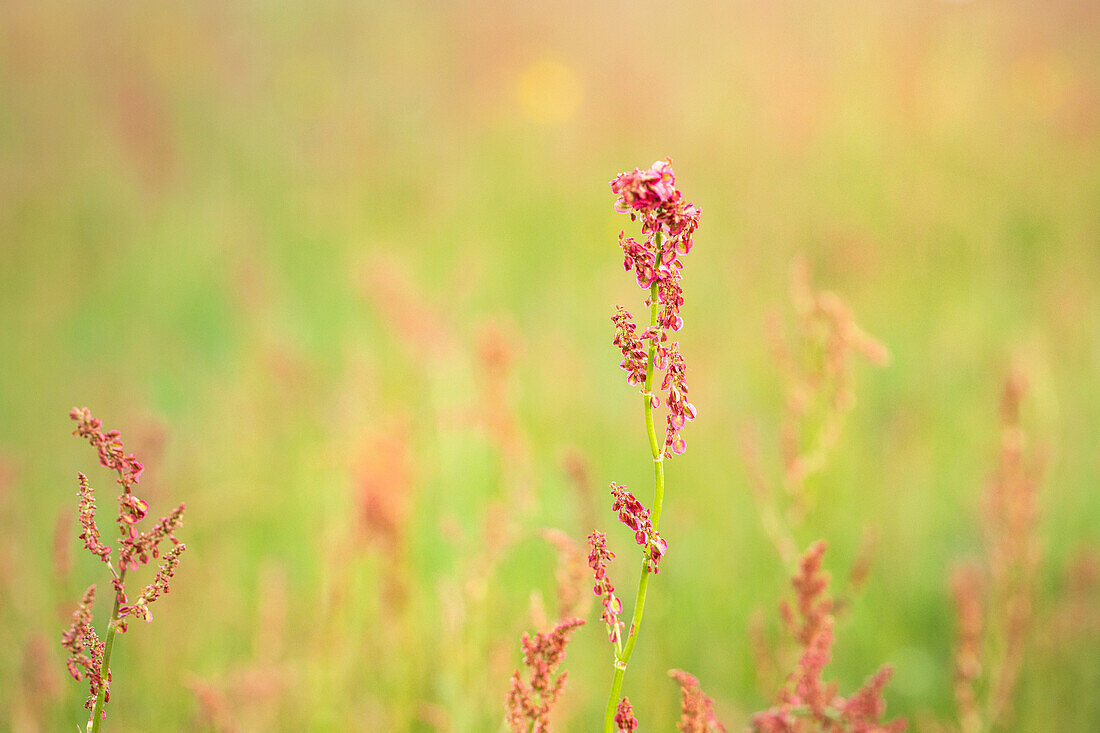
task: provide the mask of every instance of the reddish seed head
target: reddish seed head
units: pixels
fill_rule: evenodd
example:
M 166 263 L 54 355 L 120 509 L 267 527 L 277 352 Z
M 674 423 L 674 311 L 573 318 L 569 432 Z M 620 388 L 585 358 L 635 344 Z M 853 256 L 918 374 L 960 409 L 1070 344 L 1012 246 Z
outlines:
M 618 513 L 618 517 L 623 524 L 635 532 L 635 538 L 637 543 L 646 547 L 647 566 L 652 573 L 658 573 L 659 563 L 667 551 L 667 543 L 653 526 L 650 511 L 628 491 L 627 487 L 612 483 L 611 492 L 613 499 L 612 510 Z
M 587 539 L 590 549 L 588 560 L 589 564 L 593 571 L 595 582 L 593 589 L 594 595 L 601 597 L 604 610 L 600 618 L 605 621 L 609 639 L 613 643 L 622 637 L 622 625 L 618 618 L 622 608 L 621 600 L 615 595 L 613 586 L 607 574 L 607 567 L 614 558 L 614 553 L 607 549 L 606 536 L 597 530 L 592 532 Z
M 614 721 L 617 727 L 617 733 L 632 733 L 638 728 L 639 724 L 634 715 L 632 706 L 628 698 L 624 696 L 620 701 L 617 707 Z
M 679 684 L 681 691 L 681 718 L 677 725 L 678 730 L 684 733 L 726 733 L 726 729 L 714 714 L 712 700 L 702 692 L 699 682 L 695 677 L 681 670 L 675 669 L 669 671 L 669 675 Z
M 532 730 L 546 732 L 549 728 L 549 713 L 565 685 L 565 673 L 553 676 L 565 655 L 565 650 L 572 632 L 585 623 L 582 619 L 575 618 L 564 621 L 547 633 L 538 633 L 533 637 L 525 633 L 522 639 L 524 664 L 529 671 L 528 681 L 523 680 L 518 670 L 514 671 L 507 700 L 506 718 L 513 733 L 527 733 Z
M 137 526 L 148 514 L 148 503 L 133 494 L 131 488 L 139 479 L 145 467 L 131 454 L 125 454 L 118 430 L 103 431 L 101 421 L 93 417 L 87 408 L 73 408 L 69 416 L 78 424 L 74 434 L 87 439 L 96 450 L 102 465 L 116 471 L 123 492 L 118 499 L 117 523 L 120 529 L 118 568 L 112 581 L 118 612 L 111 622 L 120 633 L 127 631 L 127 616 L 134 615 L 148 621 L 152 618 L 148 606 L 163 593 L 169 592 L 169 585 L 184 547 L 173 534 L 181 525 L 184 508 L 182 504 L 147 531 L 139 533 Z M 101 719 L 106 716 L 105 704 L 110 698 L 110 671 L 103 666 L 104 646 L 92 626 L 91 606 L 95 598 L 95 586 L 91 586 L 85 593 L 69 628 L 62 636 L 62 645 L 71 653 L 66 667 L 77 680 L 88 679 L 90 694 L 84 706 L 91 710 L 102 694 Z M 80 537 L 89 551 L 108 562 L 111 549 L 102 543 L 96 522 L 94 494 L 85 475 L 81 473 L 79 479 L 79 517 L 82 531 Z M 124 583 L 126 572 L 159 556 L 159 546 L 166 539 L 173 544 L 151 584 L 145 587 L 134 604 L 130 604 Z
M 656 326 L 647 328 L 640 337 L 635 335 L 636 327 L 621 305 L 613 319 L 616 325 L 615 345 L 621 349 L 624 358 L 621 363 L 630 385 L 644 385 L 649 360 L 648 347 L 653 350 L 653 367 L 656 372 L 667 371 L 661 387 L 666 393 L 665 399 L 649 393 L 650 406 L 656 409 L 663 403 L 668 406 L 667 429 L 662 454 L 666 459 L 686 451 L 686 442 L 678 435 L 685 422 L 695 418 L 695 407 L 684 401 L 687 388 L 683 358 L 679 355 L 677 343 L 668 341 L 668 334 L 682 329 L 684 322 L 680 313 L 684 300 L 681 283 L 682 257 L 691 251 L 693 234 L 699 223 L 700 209 L 684 201 L 682 194 L 675 186 L 676 181 L 670 159 L 655 162 L 648 170 L 637 169 L 621 174 L 611 181 L 612 192 L 617 196 L 616 210 L 630 213 L 632 220 L 641 218 L 644 238 L 641 242 L 620 232 L 619 241 L 625 270 L 634 270 L 639 286 L 647 290 L 655 286 L 657 306 Z

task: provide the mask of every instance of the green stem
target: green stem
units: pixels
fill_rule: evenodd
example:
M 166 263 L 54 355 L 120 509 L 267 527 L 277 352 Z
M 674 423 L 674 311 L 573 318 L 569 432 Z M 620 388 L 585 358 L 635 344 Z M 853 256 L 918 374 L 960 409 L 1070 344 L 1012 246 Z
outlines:
M 102 720 L 103 709 L 106 701 L 106 693 L 109 687 L 110 675 L 110 662 L 115 638 L 118 626 L 120 602 L 118 593 L 116 593 L 111 618 L 108 625 L 108 629 L 104 645 L 104 653 L 101 666 L 102 684 L 96 698 L 87 730 L 91 733 L 99 733 Z M 120 583 L 124 580 L 127 568 L 123 568 L 118 575 Z
M 622 688 L 626 669 L 635 647 L 643 616 L 650 574 L 648 560 L 649 546 L 645 550 L 631 624 L 626 643 L 620 654 L 616 654 L 614 679 L 605 712 L 604 733 L 613 733 L 614 718 Z M 654 500 L 651 514 L 653 527 L 656 532 L 659 526 L 664 495 L 663 441 L 659 442 L 654 423 L 653 408 L 651 400 L 653 388 L 655 367 L 656 340 L 651 339 L 649 343 L 646 376 L 643 394 L 645 423 L 654 466 Z M 650 287 L 650 327 L 657 326 L 658 308 L 658 286 L 655 280 Z M 656 261 L 659 265 L 661 259 L 662 235 L 657 233 L 654 239 L 657 251 Z

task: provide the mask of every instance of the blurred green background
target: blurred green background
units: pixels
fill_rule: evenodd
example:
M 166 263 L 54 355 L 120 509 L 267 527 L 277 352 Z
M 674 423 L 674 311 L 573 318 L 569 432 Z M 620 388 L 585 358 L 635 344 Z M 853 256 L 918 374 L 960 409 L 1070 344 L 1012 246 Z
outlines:
M 609 178 L 670 154 L 686 197 L 703 208 L 703 222 L 685 266 L 686 328 L 679 334 L 700 419 L 687 428 L 688 454 L 671 462 L 662 531 L 671 548 L 650 593 L 646 624 L 625 685 L 645 730 L 672 730 L 680 705 L 670 666 L 697 674 L 732 731 L 772 700 L 757 682 L 748 630 L 755 613 L 778 640 L 774 609 L 789 576 L 761 529 L 738 445 L 743 424 L 756 424 L 772 471 L 784 389 L 763 334 L 767 312 L 788 313 L 788 264 L 805 252 L 820 285 L 844 295 L 862 325 L 892 349 L 890 367 L 854 371 L 858 402 L 825 471 L 811 481 L 819 503 L 798 530 L 798 543 L 827 539 L 826 567 L 843 576 L 869 527 L 880 536 L 866 587 L 839 622 L 830 676 L 849 692 L 884 661 L 896 666 L 888 708 L 922 730 L 953 717 L 949 566 L 984 552 L 979 500 L 998 451 L 998 393 L 1012 364 L 1030 375 L 1023 423 L 1042 459 L 1038 620 L 1016 699 L 1016 730 L 1093 730 L 1100 726 L 1100 642 L 1094 625 L 1059 636 L 1048 625 L 1069 592 L 1065 564 L 1100 538 L 1100 4 L 1092 2 L 660 2 L 118 3 L 7 0 L 0 4 L 0 729 L 63 731 L 82 719 L 85 688 L 67 677 L 58 640 L 85 585 L 108 580 L 76 540 L 75 471 L 90 473 L 108 536 L 114 481 L 70 431 L 68 409 L 87 404 L 148 466 L 139 488 L 157 517 L 185 500 L 187 552 L 169 596 L 117 643 L 107 730 L 497 730 L 522 631 L 534 628 L 532 597 L 553 618 L 555 553 L 537 530 L 557 526 L 581 542 L 595 521 L 621 556 L 614 577 L 629 607 L 637 572 L 629 533 L 611 515 L 603 487 L 618 480 L 649 501 L 651 467 L 636 393 L 625 384 L 610 337 L 613 303 L 639 310 L 642 293 L 622 270 Z M 610 655 L 594 603 L 564 662 L 570 677 L 557 720 L 562 730 L 595 730 L 611 680 Z

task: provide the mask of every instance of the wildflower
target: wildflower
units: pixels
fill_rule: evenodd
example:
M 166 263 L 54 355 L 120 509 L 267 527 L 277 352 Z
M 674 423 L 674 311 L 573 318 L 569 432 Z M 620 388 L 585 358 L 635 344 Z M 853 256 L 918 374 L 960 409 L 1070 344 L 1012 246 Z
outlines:
M 621 522 L 635 532 L 636 543 L 647 548 L 647 563 L 650 572 L 657 574 L 659 562 L 667 551 L 667 543 L 659 534 L 652 524 L 650 511 L 628 491 L 626 487 L 611 483 L 611 492 L 614 499 L 611 511 L 617 511 Z
M 606 622 L 610 642 L 616 643 L 622 639 L 622 624 L 619 620 L 619 615 L 622 611 L 622 601 L 615 596 L 615 589 L 607 575 L 607 567 L 616 555 L 606 547 L 606 536 L 601 531 L 593 531 L 588 538 L 588 543 L 591 549 L 588 558 L 588 562 L 594 573 L 595 583 L 593 589 L 594 595 L 601 597 L 604 610 L 600 618 Z
M 620 174 L 611 182 L 612 191 L 619 196 L 615 209 L 621 213 L 627 213 L 632 210 L 642 212 L 658 209 L 670 202 L 677 193 L 675 186 L 675 176 L 671 166 L 671 160 L 655 162 L 646 172 L 636 168 L 634 171 Z
M 906 729 L 906 720 L 900 719 L 886 723 L 880 722 L 886 708 L 881 692 L 893 672 L 885 665 L 848 699 L 837 695 L 837 684 L 823 682 L 822 673 L 830 658 L 833 636 L 832 600 L 825 594 L 829 579 L 820 569 L 825 546 L 821 541 L 810 546 L 800 561 L 799 573 L 791 580 L 797 595 L 798 621 L 791 605 L 785 602 L 781 605 L 781 612 L 786 624 L 802 648 L 798 663 L 778 697 L 777 704 L 768 710 L 755 714 L 751 720 L 752 728 L 763 733 L 792 733 L 805 730 L 849 731 L 853 733 L 898 733 Z
M 120 432 L 116 430 L 109 431 L 105 433 L 101 430 L 102 422 L 91 415 L 89 408 L 74 408 L 70 412 L 70 417 L 79 424 L 73 434 L 86 437 L 97 450 L 101 465 L 117 471 L 119 475 L 118 483 L 122 485 L 125 493 L 129 493 L 131 485 L 138 482 L 145 467 L 131 454 L 126 454 L 120 440 Z
M 102 671 L 104 645 L 99 639 L 92 625 L 92 607 L 95 601 L 96 587 L 93 583 L 85 592 L 73 615 L 73 619 L 69 629 L 62 634 L 61 644 L 70 654 L 67 664 L 68 671 L 77 682 L 87 677 L 90 695 L 84 706 L 89 709 L 99 693 L 105 686 Z M 110 693 L 104 692 L 108 698 Z
M 588 605 L 581 590 L 588 577 L 583 552 L 579 545 L 565 533 L 559 530 L 547 529 L 542 532 L 543 538 L 558 550 L 558 560 L 555 576 L 557 584 L 558 610 L 558 619 L 581 615 Z
M 681 691 L 681 719 L 677 726 L 680 733 L 727 733 L 724 725 L 716 719 L 713 709 L 713 701 L 701 691 L 698 679 L 686 672 L 677 669 L 669 670 L 669 675 L 679 684 Z
M 633 385 L 640 385 L 645 381 L 648 357 L 641 341 L 635 335 L 636 327 L 629 312 L 621 306 L 617 306 L 616 313 L 612 318 L 616 328 L 613 344 L 621 349 L 624 358 L 620 365 L 623 370 L 627 372 L 627 383 Z
M 149 504 L 133 493 L 132 486 L 138 482 L 145 467 L 132 455 L 125 453 L 118 430 L 104 431 L 100 420 L 93 417 L 87 408 L 73 408 L 69 415 L 78 425 L 73 434 L 87 439 L 97 451 L 101 464 L 117 472 L 122 491 L 118 499 L 119 555 L 111 582 L 115 595 L 115 609 L 109 622 L 105 641 L 101 642 L 92 625 L 92 605 L 95 599 L 95 585 L 88 587 L 73 618 L 72 626 L 62 635 L 61 645 L 70 652 L 67 668 L 77 681 L 87 677 L 91 693 L 84 706 L 92 711 L 89 730 L 95 733 L 106 714 L 106 704 L 110 698 L 110 655 L 115 635 L 127 631 L 127 617 L 132 614 L 151 621 L 148 605 L 169 590 L 169 583 L 178 565 L 180 555 L 186 548 L 174 535 L 182 523 L 183 504 L 161 519 L 148 531 L 140 532 L 136 526 L 148 516 Z M 85 475 L 80 472 L 78 514 L 85 548 L 108 564 L 111 549 L 103 544 L 95 518 L 94 494 Z M 130 604 L 125 585 L 127 572 L 159 556 L 159 547 L 166 539 L 173 544 L 152 583 L 144 588 L 134 604 Z
M 507 699 L 507 721 L 513 733 L 544 733 L 549 730 L 549 713 L 564 687 L 566 672 L 553 676 L 565 655 L 565 648 L 573 631 L 585 623 L 582 619 L 574 618 L 563 622 L 547 633 L 537 633 L 532 637 L 526 633 L 522 637 L 522 645 L 525 665 L 529 671 L 529 681 L 523 681 L 518 670 L 513 673 L 510 690 Z
M 111 548 L 103 544 L 100 538 L 100 533 L 95 521 L 95 512 L 96 508 L 93 491 L 89 485 L 87 477 L 82 473 L 77 473 L 80 486 L 79 495 L 79 507 L 78 511 L 80 523 L 83 530 L 79 536 L 84 542 L 84 546 L 93 554 L 98 556 L 105 562 L 109 562 L 109 556 L 111 552 Z
M 684 363 L 676 342 L 669 342 L 668 334 L 682 329 L 684 322 L 681 312 L 684 303 L 681 256 L 689 254 L 701 211 L 685 201 L 676 186 L 670 159 L 655 162 L 650 169 L 622 173 L 611 182 L 612 191 L 617 195 L 616 210 L 630 214 L 633 221 L 641 218 L 644 238 L 640 241 L 620 231 L 619 241 L 623 254 L 624 269 L 634 271 L 639 287 L 651 291 L 646 305 L 654 306 L 653 324 L 639 336 L 635 335 L 637 328 L 625 308 L 618 306 L 612 319 L 616 327 L 613 343 L 621 349 L 624 358 L 621 364 L 631 385 L 646 383 L 642 393 L 647 394 L 652 408 L 660 407 L 662 399 L 649 391 L 650 385 L 646 380 L 648 365 L 655 371 L 666 371 L 661 388 L 665 393 L 663 402 L 669 406 L 665 444 L 659 455 L 668 458 L 686 451 L 686 444 L 679 433 L 685 422 L 695 418 L 695 407 L 686 401 L 687 387 Z M 648 353 L 642 344 L 649 340 Z
M 119 617 L 123 618 L 129 615 L 138 615 L 148 623 L 153 619 L 147 605 L 158 599 L 161 594 L 170 592 L 169 582 L 178 566 L 180 554 L 187 549 L 185 544 L 179 544 L 167 553 L 152 583 L 144 588 L 136 603 L 132 606 L 123 606 L 119 608 Z
M 628 698 L 624 696 L 620 702 L 617 708 L 614 720 L 619 733 L 632 733 L 637 729 L 639 724 L 634 715 L 632 706 Z
M 693 421 L 698 413 L 694 405 L 686 400 L 689 389 L 686 380 L 686 371 L 683 358 L 675 343 L 664 350 L 663 356 L 668 364 L 662 387 L 666 394 L 666 402 L 668 406 L 668 414 L 666 418 L 666 432 L 664 446 L 665 457 L 683 454 L 686 449 L 686 443 L 680 435 L 680 431 L 688 421 Z

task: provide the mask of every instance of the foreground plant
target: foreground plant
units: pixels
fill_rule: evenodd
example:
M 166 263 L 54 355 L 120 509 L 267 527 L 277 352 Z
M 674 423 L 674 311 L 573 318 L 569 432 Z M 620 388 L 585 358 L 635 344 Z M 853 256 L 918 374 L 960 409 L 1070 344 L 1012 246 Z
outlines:
M 685 200 L 676 185 L 670 159 L 655 162 L 650 168 L 620 174 L 610 184 L 617 197 L 616 210 L 641 223 L 641 242 L 621 231 L 619 241 L 624 257 L 624 269 L 634 272 L 638 286 L 645 290 L 650 323 L 640 332 L 630 313 L 622 305 L 616 307 L 614 343 L 621 351 L 628 384 L 638 387 L 642 398 L 644 418 L 654 469 L 654 496 L 651 511 L 624 486 L 611 483 L 612 507 L 621 522 L 634 532 L 636 543 L 642 547 L 641 571 L 629 630 L 618 618 L 623 608 L 606 573 L 614 554 L 607 549 L 605 535 L 595 530 L 589 537 L 590 563 L 595 579 L 594 593 L 602 598 L 608 637 L 614 648 L 614 676 L 605 712 L 604 731 L 631 730 L 636 726 L 628 699 L 620 699 L 625 673 L 640 631 L 650 576 L 657 573 L 669 543 L 658 533 L 665 490 L 664 461 L 687 450 L 680 430 L 696 416 L 696 408 L 688 399 L 685 361 L 677 342 L 669 340 L 669 334 L 680 330 L 684 322 L 680 312 L 684 299 L 681 283 L 682 257 L 690 252 L 701 211 Z M 662 406 L 666 407 L 664 436 L 656 429 L 654 412 Z M 659 390 L 657 376 L 662 373 Z
M 153 618 L 148 606 L 170 590 L 169 583 L 186 548 L 175 536 L 175 531 L 181 526 L 184 509 L 183 503 L 144 532 L 138 531 L 137 526 L 148 515 L 148 504 L 133 493 L 132 487 L 138 482 L 145 467 L 132 455 L 125 453 L 118 430 L 103 431 L 101 421 L 93 417 L 87 408 L 73 408 L 69 416 L 78 424 L 74 435 L 86 438 L 97 451 L 101 465 L 117 472 L 122 492 L 118 498 L 117 524 L 120 530 L 117 558 L 113 565 L 111 560 L 112 548 L 103 543 L 95 518 L 96 506 L 94 493 L 85 474 L 79 473 L 79 518 L 82 530 L 79 536 L 87 550 L 103 561 L 111 572 L 114 602 L 105 637 L 102 642 L 93 625 L 92 608 L 96 599 L 96 585 L 88 586 L 74 614 L 71 626 L 62 636 L 62 646 L 69 651 L 68 670 L 77 681 L 87 678 L 90 694 L 84 705 L 90 712 L 86 730 L 92 733 L 99 731 L 110 696 L 111 673 L 110 664 L 116 634 L 126 632 L 129 616 L 135 616 L 147 622 Z M 171 544 L 162 561 L 152 582 L 144 587 L 132 602 L 128 596 L 125 584 L 127 574 L 155 558 L 160 558 L 160 546 L 166 540 Z
M 642 567 L 629 631 L 618 618 L 624 609 L 607 572 L 615 554 L 608 548 L 605 534 L 597 530 L 590 533 L 588 563 L 594 575 L 594 594 L 602 599 L 602 616 L 614 653 L 614 676 L 604 718 L 604 732 L 635 730 L 639 726 L 628 698 L 620 698 L 625 672 L 638 638 L 650 575 L 656 574 L 669 546 L 658 531 L 665 488 L 664 461 L 687 450 L 680 430 L 697 415 L 695 407 L 687 399 L 686 366 L 677 342 L 669 340 L 669 332 L 679 331 L 684 323 L 679 311 L 684 302 L 681 280 L 682 258 L 691 251 L 693 235 L 699 223 L 700 209 L 685 201 L 676 186 L 670 159 L 655 162 L 651 168 L 620 174 L 610 184 L 618 199 L 615 209 L 641 223 L 641 242 L 621 231 L 619 239 L 625 270 L 634 271 L 638 285 L 648 293 L 649 325 L 641 332 L 626 308 L 618 305 L 612 320 L 615 326 L 614 345 L 621 349 L 628 384 L 639 387 L 642 398 L 645 424 L 654 467 L 654 498 L 651 511 L 624 486 L 611 483 L 612 509 L 631 531 L 642 550 Z M 549 707 L 556 701 L 564 675 L 550 684 L 546 668 L 552 672 L 563 656 L 568 635 L 580 622 L 575 619 L 564 622 L 547 635 L 524 636 L 524 662 L 532 671 L 532 681 L 526 685 L 516 671 L 507 703 L 507 722 L 513 731 L 547 731 Z M 656 428 L 654 413 L 664 404 L 667 408 L 663 437 Z M 663 374 L 658 389 L 657 376 Z

